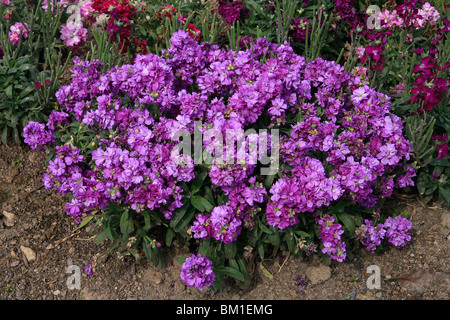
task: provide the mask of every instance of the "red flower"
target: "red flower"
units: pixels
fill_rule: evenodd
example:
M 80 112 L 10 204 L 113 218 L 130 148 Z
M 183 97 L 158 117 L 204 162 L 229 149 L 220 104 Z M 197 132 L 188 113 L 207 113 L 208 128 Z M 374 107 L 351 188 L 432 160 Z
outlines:
M 187 31 L 191 37 L 193 39 L 197 41 L 201 38 L 202 32 L 196 27 L 191 23 L 190 23 L 187 28 Z
M 44 84 L 39 82 L 34 82 L 34 83 L 37 88 L 38 89 L 40 89 L 43 85 L 44 87 Z M 45 83 L 46 81 L 46 83 L 50 83 L 50 79 L 46 79 Z

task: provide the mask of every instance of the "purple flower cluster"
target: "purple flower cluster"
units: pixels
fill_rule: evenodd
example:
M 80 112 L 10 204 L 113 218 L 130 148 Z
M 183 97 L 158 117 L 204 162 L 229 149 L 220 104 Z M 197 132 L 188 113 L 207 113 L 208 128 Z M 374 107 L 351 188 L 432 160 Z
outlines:
M 41 124 L 37 122 L 31 121 L 24 127 L 23 135 L 25 144 L 26 143 L 34 150 L 39 146 L 43 146 L 52 143 L 56 138 L 53 134 L 46 130 L 45 124 Z
M 407 242 L 411 240 L 411 237 L 409 232 L 412 228 L 412 222 L 405 218 L 399 215 L 394 218 L 388 217 L 382 226 L 386 229 L 386 237 L 389 242 L 395 246 L 405 246 Z
M 366 219 L 357 231 L 357 237 L 366 248 L 368 250 L 376 250 L 376 246 L 380 245 L 382 239 L 386 238 L 393 246 L 405 246 L 407 242 L 411 240 L 411 237 L 409 232 L 412 228 L 412 222 L 400 215 L 394 218 L 388 217 L 384 223 L 380 223 L 376 227 L 372 221 Z
M 345 259 L 346 255 L 346 246 L 344 241 L 342 241 L 341 236 L 344 232 L 341 224 L 335 222 L 334 217 L 330 216 L 326 216 L 326 217 L 316 220 L 319 225 L 319 231 L 323 246 L 322 253 L 328 254 L 331 259 L 336 261 L 341 262 Z
M 374 225 L 373 221 L 367 220 L 367 218 L 364 222 L 356 232 L 357 236 L 361 243 L 365 246 L 367 250 L 372 250 L 370 251 L 376 250 L 376 246 L 380 245 L 382 240 L 386 234 L 386 230 L 383 228 L 383 224 L 379 224 L 375 226 Z
M 281 229 L 297 224 L 298 220 L 297 213 L 304 212 L 313 212 L 318 208 L 324 205 L 329 205 L 331 201 L 339 198 L 343 192 L 338 181 L 326 177 L 323 165 L 319 160 L 305 156 L 292 170 L 292 177 L 286 176 L 278 180 L 270 189 L 271 196 L 267 208 L 266 215 L 268 224 Z
M 181 278 L 186 285 L 192 287 L 196 286 L 199 290 L 203 291 L 205 288 L 213 285 L 215 278 L 215 274 L 213 270 L 212 263 L 207 257 L 203 257 L 199 252 L 196 256 L 194 254 L 186 259 L 181 268 Z
M 153 54 L 138 55 L 133 63 L 104 70 L 100 61 L 88 62 L 75 58 L 71 84 L 61 87 L 56 96 L 61 108 L 51 114 L 47 124 L 26 132 L 31 146 L 52 142 L 52 132 L 75 120 L 91 134 L 88 148 L 73 137 L 57 148 L 56 157 L 49 164 L 49 171 L 44 178 L 46 188 L 53 188 L 62 193 L 71 193 L 73 197 L 66 207 L 69 214 L 78 219 L 82 213 L 103 208 L 111 203 L 128 206 L 137 213 L 147 209 L 163 214 L 169 220 L 174 210 L 183 206 L 183 190 L 178 182 L 190 182 L 194 177 L 194 162 L 190 155 L 183 155 L 178 152 L 176 135 L 181 131 L 194 134 L 195 120 L 201 120 L 200 130 L 203 135 L 203 154 L 209 153 L 215 157 L 223 147 L 223 158 L 219 156 L 212 161 L 208 172 L 213 196 L 224 196 L 225 202 L 208 213 L 196 215 L 190 230 L 195 238 L 213 238 L 226 244 L 235 241 L 244 228 L 252 229 L 256 220 L 265 217 L 269 225 L 282 229 L 298 224 L 298 213 L 311 212 L 340 200 L 352 200 L 366 206 L 374 206 L 380 198 L 390 196 L 394 187 L 412 186 L 413 168 L 401 164 L 402 159 L 409 159 L 410 143 L 403 137 L 401 119 L 390 113 L 389 97 L 370 88 L 359 76 L 346 73 L 341 65 L 320 58 L 310 62 L 295 53 L 288 43 L 277 45 L 260 38 L 252 41 L 251 48 L 238 52 L 222 49 L 210 43 L 199 43 L 191 39 L 188 32 L 181 30 L 171 36 L 171 45 L 160 57 Z M 252 134 L 244 138 L 243 130 L 262 126 L 280 129 L 280 170 L 271 187 L 265 189 L 257 170 L 261 155 L 250 153 L 251 144 L 266 145 L 269 152 L 274 148 L 269 134 Z M 340 260 L 345 254 L 345 247 L 339 242 L 342 229 L 332 225 L 322 227 L 328 253 Z M 234 139 L 246 141 L 243 158 L 239 151 L 229 154 L 226 146 L 220 146 L 218 137 L 228 137 L 230 131 L 235 133 Z

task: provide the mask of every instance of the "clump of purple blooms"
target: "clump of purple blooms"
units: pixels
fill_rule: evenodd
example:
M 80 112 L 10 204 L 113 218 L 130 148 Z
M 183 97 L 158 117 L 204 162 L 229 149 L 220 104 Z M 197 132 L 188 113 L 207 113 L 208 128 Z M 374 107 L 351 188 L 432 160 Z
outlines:
M 388 217 L 384 223 L 379 223 L 376 227 L 372 221 L 366 219 L 357 231 L 357 237 L 366 248 L 368 250 L 376 250 L 376 246 L 380 245 L 382 239 L 386 238 L 393 246 L 404 246 L 411 240 L 411 236 L 409 232 L 412 228 L 412 222 L 406 218 L 399 215 L 394 218 Z
M 212 265 L 212 261 L 198 253 L 199 254 L 195 255 L 194 254 L 186 259 L 181 268 L 181 278 L 187 286 L 193 287 L 197 287 L 199 290 L 203 291 L 205 288 L 213 285 L 215 278 L 215 274 Z
M 327 254 L 331 259 L 336 261 L 341 262 L 346 258 L 346 245 L 341 236 L 344 232 L 341 224 L 335 222 L 335 218 L 331 216 L 324 216 L 326 217 L 317 220 L 319 227 L 320 238 L 322 242 L 323 246 L 322 253 Z
M 399 215 L 394 218 L 388 217 L 382 226 L 386 229 L 386 237 L 389 242 L 395 246 L 401 246 L 401 247 L 405 246 L 407 242 L 411 240 L 411 236 L 409 232 L 412 228 L 412 222 L 405 218 Z
M 46 125 L 34 121 L 30 121 L 25 127 L 23 132 L 24 142 L 28 144 L 31 149 L 35 150 L 39 146 L 43 146 L 52 143 L 56 137 L 50 132 L 46 130 Z
M 225 199 L 223 203 L 206 212 L 195 214 L 188 226 L 195 239 L 213 239 L 219 243 L 229 244 L 237 241 L 246 230 L 252 230 L 257 223 L 264 223 L 281 230 L 300 224 L 300 215 L 306 219 L 314 219 L 312 213 L 343 200 L 367 207 L 374 207 L 379 199 L 390 196 L 395 188 L 413 185 L 414 169 L 401 161 L 409 159 L 411 144 L 403 136 L 401 119 L 390 112 L 390 98 L 370 87 L 360 77 L 344 72 L 344 67 L 321 58 L 309 62 L 295 53 L 289 43 L 278 45 L 261 38 L 252 41 L 250 49 L 239 51 L 227 50 L 206 42 L 201 44 L 191 39 L 188 32 L 181 30 L 172 34 L 170 47 L 160 57 L 154 54 L 138 55 L 134 62 L 104 70 L 101 61 L 84 61 L 75 57 L 71 83 L 60 88 L 56 95 L 60 108 L 52 112 L 46 124 L 30 122 L 24 130 L 25 141 L 32 149 L 55 142 L 54 133 L 67 138 L 56 143 L 54 158 L 49 161 L 48 170 L 43 179 L 45 187 L 72 196 L 65 209 L 79 223 L 82 215 L 114 205 L 123 206 L 135 212 L 136 216 L 145 211 L 170 221 L 176 209 L 183 208 L 187 199 L 182 184 L 190 185 L 198 169 L 191 156 L 179 153 L 177 134 L 182 131 L 192 135 L 197 128 L 206 137 L 211 130 L 225 137 L 230 130 L 237 132 L 260 127 L 280 129 L 279 145 L 280 157 L 279 171 L 271 184 L 264 186 L 265 176 L 260 175 L 255 161 L 261 161 L 260 155 L 247 154 L 244 162 L 226 163 L 218 160 L 237 159 L 237 154 L 228 154 L 224 146 L 224 159 L 216 158 L 207 169 L 212 197 Z M 317 221 L 325 253 L 335 260 L 342 262 L 346 255 L 342 226 L 329 216 Z M 204 287 L 212 281 L 211 267 L 203 257 L 189 259 L 183 273 L 189 284 Z M 407 239 L 408 224 L 397 219 L 385 222 L 386 238 L 398 244 Z M 251 144 L 269 144 L 268 151 L 274 146 L 270 136 L 259 133 L 247 136 L 246 152 Z M 216 139 L 204 139 L 202 148 L 205 153 L 218 152 Z M 83 144 L 66 126 L 73 123 L 85 133 Z M 195 128 L 197 120 L 201 120 L 201 127 Z
M 376 250 L 376 246 L 380 245 L 382 240 L 386 234 L 386 230 L 383 228 L 383 224 L 379 224 L 375 226 L 373 221 L 365 219 L 364 223 L 360 227 L 356 232 L 358 238 L 361 242 L 367 249 L 372 251 Z

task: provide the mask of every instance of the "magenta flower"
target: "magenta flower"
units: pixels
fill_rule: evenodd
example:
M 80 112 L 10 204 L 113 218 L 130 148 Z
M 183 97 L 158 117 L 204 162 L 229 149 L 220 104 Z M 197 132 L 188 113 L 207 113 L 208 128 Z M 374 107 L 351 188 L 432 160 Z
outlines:
M 16 22 L 15 24 L 10 27 L 9 37 L 12 44 L 16 46 L 19 44 L 22 34 L 23 39 L 27 39 L 28 37 L 28 30 L 27 32 L 28 24 L 26 23 Z

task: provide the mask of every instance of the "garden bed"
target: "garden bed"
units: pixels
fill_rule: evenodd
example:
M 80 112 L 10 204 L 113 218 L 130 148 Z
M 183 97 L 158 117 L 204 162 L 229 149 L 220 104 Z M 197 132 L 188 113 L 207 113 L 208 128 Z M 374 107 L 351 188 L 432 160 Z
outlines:
M 132 256 L 121 260 L 115 255 L 97 256 L 107 250 L 108 246 L 98 246 L 91 242 L 83 240 L 92 236 L 84 229 L 71 233 L 77 226 L 64 210 L 65 197 L 42 187 L 42 173 L 46 170 L 45 154 L 35 152 L 26 147 L 7 148 L 0 146 L 0 212 L 6 211 L 15 214 L 16 222 L 10 227 L 2 225 L 0 231 L 0 299 L 67 300 L 123 299 L 156 300 L 190 299 L 199 300 L 219 299 L 268 300 L 305 300 L 314 299 L 337 300 L 359 299 L 390 300 L 413 299 L 448 300 L 450 290 L 449 258 L 450 232 L 450 212 L 447 203 L 438 203 L 427 209 L 415 199 L 405 200 L 394 196 L 386 205 L 386 209 L 406 212 L 414 225 L 411 242 L 403 248 L 392 247 L 382 252 L 369 252 L 363 249 L 354 252 L 354 256 L 344 262 L 323 266 L 317 253 L 306 260 L 285 256 L 281 253 L 262 262 L 266 271 L 261 268 L 261 260 L 256 258 L 251 266 L 252 276 L 251 286 L 247 288 L 231 279 L 225 283 L 222 293 L 207 289 L 202 292 L 194 288 L 187 287 L 180 278 L 180 265 L 175 259 L 189 254 L 189 249 L 176 243 L 163 253 L 169 265 L 165 268 L 158 268 L 144 258 L 138 263 Z M 71 275 L 65 271 L 70 263 L 81 268 L 81 288 L 69 290 L 67 280 Z M 380 267 L 381 289 L 369 289 L 366 284 L 372 274 L 366 270 L 372 264 Z M 36 262 L 27 262 L 19 246 L 28 247 L 36 253 Z M 97 255 L 93 275 L 89 276 L 83 271 L 84 267 L 95 261 Z

